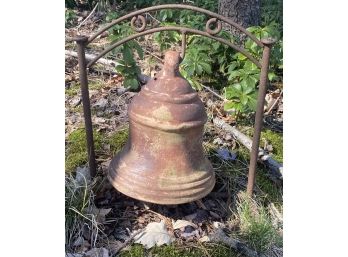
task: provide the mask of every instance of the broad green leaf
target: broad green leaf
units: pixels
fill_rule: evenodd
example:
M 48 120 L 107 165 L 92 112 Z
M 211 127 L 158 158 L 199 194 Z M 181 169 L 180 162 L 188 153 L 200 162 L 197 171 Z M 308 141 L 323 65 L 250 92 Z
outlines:
M 249 94 L 255 91 L 255 86 L 254 84 L 248 85 L 246 81 L 248 80 L 242 80 L 240 83 L 241 86 L 244 94 Z
M 225 88 L 225 98 L 229 100 L 230 100 L 234 98 L 239 98 L 239 96 L 241 93 L 241 91 L 237 89 L 233 86 L 228 86 L 230 87 Z
M 246 30 L 252 33 L 256 32 L 256 31 L 260 30 L 260 27 L 258 26 L 251 26 L 253 27 L 248 27 Z
M 236 77 L 239 77 L 241 74 L 240 70 L 236 70 L 238 71 L 232 71 L 229 76 L 228 79 L 229 80 L 231 80 Z
M 134 61 L 133 55 L 131 50 L 128 46 L 124 45 L 123 52 L 123 58 L 125 62 L 126 65 L 133 63 Z
M 242 85 L 246 85 L 245 88 L 255 88 L 255 86 L 257 82 L 257 80 L 251 76 L 248 76 L 244 78 L 241 82 Z
M 236 53 L 237 59 L 242 61 L 247 59 L 248 58 L 244 55 L 240 53 L 237 53 L 237 55 Z
M 236 63 L 238 62 L 231 62 L 231 64 L 229 64 L 228 69 L 228 73 L 232 73 L 230 72 L 234 71 L 238 64 Z
M 257 94 L 256 92 L 250 96 L 249 97 L 247 105 L 248 107 L 251 111 L 255 111 L 257 106 Z
M 232 101 L 227 101 L 229 102 L 225 102 L 224 105 L 224 110 L 227 111 L 233 109 L 235 109 L 235 103 Z
M 201 63 L 201 65 L 203 69 L 206 73 L 211 74 L 212 73 L 211 66 L 210 64 L 206 63 Z
M 269 72 L 268 74 L 268 78 L 271 82 L 272 81 L 277 78 L 277 75 L 273 72 Z
M 124 81 L 124 85 L 125 87 L 129 87 L 133 89 L 137 89 L 139 85 L 138 81 L 136 80 L 138 79 L 132 78 L 126 78 Z
M 142 48 L 135 40 L 134 43 L 134 47 L 136 50 L 138 54 L 140 59 L 144 59 L 144 53 Z
M 248 101 L 248 96 L 244 94 L 240 95 L 240 100 L 243 105 L 246 105 Z
M 196 67 L 196 73 L 199 75 L 201 75 L 203 71 L 203 70 L 202 66 L 198 64 Z
M 218 50 L 219 46 L 220 48 L 220 43 L 216 42 L 212 44 L 212 46 L 215 51 Z

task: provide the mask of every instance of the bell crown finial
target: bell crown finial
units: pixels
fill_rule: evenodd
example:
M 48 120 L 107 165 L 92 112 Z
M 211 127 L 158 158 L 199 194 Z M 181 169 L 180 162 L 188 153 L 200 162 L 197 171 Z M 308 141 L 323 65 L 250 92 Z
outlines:
M 161 76 L 163 76 L 174 77 L 179 76 L 179 66 L 182 60 L 180 53 L 172 50 L 170 50 L 165 53 L 164 61 L 164 65 L 161 72 Z

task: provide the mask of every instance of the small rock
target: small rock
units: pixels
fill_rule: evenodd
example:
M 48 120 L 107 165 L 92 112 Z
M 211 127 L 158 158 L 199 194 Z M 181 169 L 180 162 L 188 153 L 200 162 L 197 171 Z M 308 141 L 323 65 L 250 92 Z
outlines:
M 219 145 L 223 144 L 223 142 L 220 138 L 216 138 L 215 140 L 214 138 L 213 144 L 218 144 Z
M 225 228 L 226 226 L 226 225 L 220 222 L 213 222 L 213 227 L 216 228 Z
M 232 134 L 226 134 L 224 137 L 225 140 L 228 141 L 232 140 L 234 138 L 230 135 Z
M 75 97 L 70 101 L 70 105 L 73 107 L 74 107 L 78 106 L 81 102 L 81 98 L 79 97 Z
M 173 223 L 173 230 L 178 229 L 184 229 L 186 233 L 187 232 L 186 229 L 188 227 L 197 228 L 197 225 L 189 221 L 185 220 L 178 220 L 174 222 Z
M 81 236 L 79 236 L 75 241 L 73 244 L 73 246 L 79 246 L 83 244 L 84 242 L 84 238 Z
M 100 109 L 105 109 L 106 105 L 108 104 L 108 100 L 104 98 L 102 98 L 98 100 L 93 106 L 94 107 L 96 107 Z
M 266 149 L 268 152 L 272 152 L 273 150 L 273 146 L 270 144 L 269 143 L 266 147 Z

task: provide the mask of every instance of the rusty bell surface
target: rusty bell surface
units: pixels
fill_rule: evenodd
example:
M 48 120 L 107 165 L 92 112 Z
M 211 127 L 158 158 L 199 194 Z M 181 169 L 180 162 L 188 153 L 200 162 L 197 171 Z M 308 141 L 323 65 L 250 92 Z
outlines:
M 108 177 L 114 187 L 119 191 L 135 199 L 160 204 L 178 204 L 185 203 L 200 199 L 210 193 L 215 183 L 215 177 L 212 166 L 204 154 L 202 144 L 203 129 L 207 118 L 203 104 L 198 95 L 191 87 L 189 83 L 181 76 L 178 70 L 180 59 L 179 53 L 172 51 L 168 51 L 165 56 L 165 61 L 163 69 L 143 87 L 140 93 L 134 97 L 128 109 L 129 121 L 129 137 L 126 145 L 119 154 L 115 156 L 110 164 Z

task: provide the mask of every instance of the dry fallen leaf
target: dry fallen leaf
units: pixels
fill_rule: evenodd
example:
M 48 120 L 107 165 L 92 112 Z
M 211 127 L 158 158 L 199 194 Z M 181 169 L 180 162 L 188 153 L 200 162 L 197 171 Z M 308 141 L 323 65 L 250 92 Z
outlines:
M 112 209 L 113 208 L 103 209 L 98 209 L 98 208 L 94 206 L 91 206 L 87 208 L 84 210 L 88 213 L 96 216 L 96 218 L 95 218 L 97 222 L 101 223 L 105 222 L 105 217 Z
M 190 226 L 194 228 L 197 228 L 197 225 L 189 221 L 185 220 L 178 220 L 174 222 L 173 223 L 173 229 L 176 230 L 174 229 L 179 229 L 183 228 L 187 226 Z
M 165 244 L 169 244 L 174 241 L 174 239 L 168 232 L 165 224 L 163 220 L 160 222 L 152 222 L 147 225 L 144 232 L 139 234 L 138 235 L 134 237 L 135 241 L 135 243 L 138 243 L 143 245 L 148 249 L 156 245 L 159 246 Z

